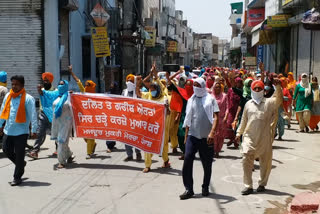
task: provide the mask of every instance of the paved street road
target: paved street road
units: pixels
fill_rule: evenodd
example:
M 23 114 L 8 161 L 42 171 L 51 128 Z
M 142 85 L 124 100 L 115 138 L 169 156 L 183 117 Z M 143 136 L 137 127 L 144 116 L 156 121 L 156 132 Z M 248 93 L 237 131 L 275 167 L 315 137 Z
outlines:
M 12 187 L 7 183 L 12 180 L 13 166 L 0 151 L 0 213 L 6 214 L 21 213 L 25 214 L 46 213 L 83 213 L 87 214 L 96 213 L 129 214 L 169 214 L 234 213 L 265 213 L 269 214 L 280 213 L 281 207 L 285 207 L 292 195 L 301 192 L 305 189 L 316 191 L 320 186 L 320 170 L 318 166 L 320 159 L 320 133 L 298 134 L 293 130 L 286 130 L 284 141 L 275 141 L 274 146 L 273 168 L 267 188 L 269 189 L 266 193 L 243 197 L 239 194 L 242 189 L 242 171 L 240 154 L 238 150 L 223 148 L 222 158 L 214 161 L 213 174 L 210 190 L 214 193 L 207 198 L 201 196 L 201 184 L 203 173 L 200 161 L 196 159 L 194 167 L 194 179 L 196 196 L 192 199 L 185 201 L 180 201 L 178 196 L 184 191 L 181 174 L 182 161 L 178 160 L 178 156 L 169 156 L 173 168 L 169 170 L 160 169 L 162 162 L 161 158 L 155 157 L 150 174 L 142 174 L 144 163 L 131 162 L 127 163 L 123 162 L 125 155 L 123 144 L 117 143 L 118 151 L 109 154 L 105 152 L 106 148 L 104 141 L 98 141 L 97 155 L 94 159 L 86 160 L 86 145 L 82 139 L 73 139 L 70 144 L 77 161 L 66 169 L 56 170 L 57 159 L 50 157 L 55 144 L 47 139 L 38 160 L 34 161 L 27 157 L 28 162 L 23 185 L 18 187 Z M 259 175 L 258 162 L 253 176 L 256 188 Z M 292 126 L 296 129 L 297 125 Z

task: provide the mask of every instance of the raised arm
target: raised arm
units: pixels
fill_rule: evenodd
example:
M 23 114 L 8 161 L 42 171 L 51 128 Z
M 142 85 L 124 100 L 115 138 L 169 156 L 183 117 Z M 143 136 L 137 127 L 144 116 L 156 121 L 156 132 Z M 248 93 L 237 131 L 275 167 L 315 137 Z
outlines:
M 80 92 L 85 92 L 85 89 L 81 81 L 73 72 L 73 69 L 71 64 L 69 67 L 68 65 L 68 70 L 71 75 L 76 82 L 77 82 Z
M 137 76 L 136 79 L 136 94 L 138 98 L 141 98 L 142 97 L 142 93 L 141 93 L 139 85 L 140 85 L 142 81 L 142 77 L 141 76 Z
M 264 64 L 261 62 L 260 61 L 259 67 L 261 71 L 261 79 L 264 83 L 265 75 L 265 71 Z
M 274 83 L 276 87 L 276 90 L 272 97 L 269 99 L 273 99 L 271 101 L 275 108 L 279 108 L 280 106 L 283 102 L 283 96 L 282 89 L 280 85 L 280 80 L 276 78 L 275 80 L 274 78 Z
M 183 73 L 183 71 L 182 66 L 179 71 L 178 71 L 174 74 L 169 77 L 170 82 L 171 81 L 177 76 L 178 76 L 178 75 Z

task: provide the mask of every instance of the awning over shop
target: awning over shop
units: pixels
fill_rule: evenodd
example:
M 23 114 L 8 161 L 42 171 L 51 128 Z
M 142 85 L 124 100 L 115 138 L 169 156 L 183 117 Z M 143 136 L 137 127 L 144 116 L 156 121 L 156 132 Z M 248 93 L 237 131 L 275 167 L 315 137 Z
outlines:
M 251 0 L 253 1 L 249 2 L 248 7 L 249 8 L 261 8 L 265 7 L 265 0 Z
M 266 21 L 262 22 L 253 28 L 251 32 L 252 32 L 252 46 L 259 45 L 274 44 L 275 42 L 275 34 L 273 31 L 264 29 L 265 22 Z

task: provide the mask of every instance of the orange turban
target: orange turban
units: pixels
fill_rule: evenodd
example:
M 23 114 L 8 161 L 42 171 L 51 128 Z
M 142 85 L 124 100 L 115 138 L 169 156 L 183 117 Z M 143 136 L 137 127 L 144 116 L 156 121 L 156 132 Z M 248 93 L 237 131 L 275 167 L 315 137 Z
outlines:
M 91 80 L 87 80 L 86 83 L 86 85 L 88 84 L 89 86 L 86 86 L 85 87 L 85 92 L 90 93 L 95 93 L 96 84 Z
M 130 81 L 134 82 L 135 76 L 133 74 L 129 74 L 126 78 L 127 83 L 129 81 Z
M 54 78 L 53 74 L 49 72 L 46 72 L 42 74 L 42 80 L 46 80 L 45 79 L 49 80 L 50 83 L 52 83 L 54 79 Z
M 254 88 L 258 87 L 262 89 L 264 89 L 264 83 L 260 80 L 255 80 L 257 81 L 253 81 L 253 83 L 251 85 L 251 89 L 254 90 Z

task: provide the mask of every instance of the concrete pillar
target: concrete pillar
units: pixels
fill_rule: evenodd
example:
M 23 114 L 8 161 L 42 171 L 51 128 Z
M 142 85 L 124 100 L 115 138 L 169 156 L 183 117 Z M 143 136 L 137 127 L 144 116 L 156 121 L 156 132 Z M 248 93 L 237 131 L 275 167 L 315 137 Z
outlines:
M 58 0 L 45 0 L 44 3 L 44 37 L 45 67 L 45 72 L 49 72 L 53 73 L 54 77 L 55 77 L 53 85 L 55 86 L 58 84 L 60 77 L 59 51 L 58 30 Z
M 124 1 L 123 4 L 123 36 L 126 38 L 123 42 L 122 56 L 123 70 L 123 78 L 124 80 L 126 76 L 131 73 L 137 73 L 136 68 L 137 62 L 133 59 L 135 59 L 136 49 L 135 44 L 132 42 L 128 41 L 127 37 L 128 38 L 132 37 L 133 31 L 134 30 L 132 30 L 136 23 L 135 24 L 133 18 L 134 12 L 134 8 L 133 1 Z

